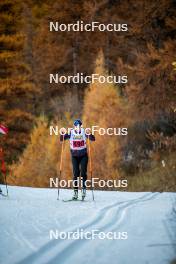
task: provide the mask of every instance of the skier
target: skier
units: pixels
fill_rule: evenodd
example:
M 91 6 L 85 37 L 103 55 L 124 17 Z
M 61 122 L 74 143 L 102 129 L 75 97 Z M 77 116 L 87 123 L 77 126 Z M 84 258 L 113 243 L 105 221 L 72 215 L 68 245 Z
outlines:
M 86 195 L 86 187 L 87 173 L 88 157 L 86 144 L 86 140 L 88 137 L 91 141 L 95 141 L 95 136 L 91 134 L 86 129 L 86 133 L 82 125 L 82 123 L 80 119 L 76 119 L 74 122 L 74 127 L 70 132 L 60 136 L 60 141 L 66 140 L 69 139 L 70 143 L 70 148 L 72 161 L 73 171 L 73 177 L 74 189 L 73 200 L 77 200 L 78 198 L 78 187 L 79 177 L 81 173 L 82 181 L 82 199 L 83 201 Z

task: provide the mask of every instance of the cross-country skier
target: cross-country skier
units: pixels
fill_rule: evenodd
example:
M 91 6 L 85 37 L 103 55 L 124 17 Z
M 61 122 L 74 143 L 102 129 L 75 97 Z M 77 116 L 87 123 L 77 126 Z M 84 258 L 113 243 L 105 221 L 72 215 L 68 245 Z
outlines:
M 95 141 L 95 136 L 89 133 L 91 132 L 86 129 L 86 130 L 82 127 L 82 123 L 80 119 L 76 119 L 74 122 L 74 127 L 70 132 L 60 136 L 61 141 L 69 139 L 70 143 L 70 148 L 72 161 L 73 171 L 73 175 L 74 191 L 73 200 L 77 200 L 78 198 L 78 187 L 79 177 L 81 174 L 82 180 L 82 188 L 83 186 L 82 193 L 82 199 L 84 199 L 86 195 L 86 187 L 87 173 L 88 157 L 86 144 L 86 140 L 88 137 L 91 141 Z

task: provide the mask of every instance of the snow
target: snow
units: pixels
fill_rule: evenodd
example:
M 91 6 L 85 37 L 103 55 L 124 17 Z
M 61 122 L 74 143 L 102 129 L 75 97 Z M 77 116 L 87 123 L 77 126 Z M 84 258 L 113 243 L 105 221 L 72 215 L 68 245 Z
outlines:
M 72 190 L 60 190 L 60 201 L 57 200 L 57 189 L 45 189 L 21 187 L 10 187 L 9 189 L 9 198 L 0 196 L 0 263 L 7 264 L 17 263 L 20 264 L 35 263 L 39 264 L 52 263 L 71 264 L 69 263 L 83 264 L 106 264 L 110 262 L 113 264 L 169 264 L 176 256 L 176 211 L 173 210 L 176 205 L 176 193 L 142 193 L 95 191 L 95 202 L 92 201 L 91 191 L 87 192 L 86 202 L 63 202 L 62 199 L 69 199 L 72 195 Z M 77 229 L 86 231 L 99 230 L 106 233 L 110 231 L 118 233 L 126 232 L 128 239 L 64 239 L 50 239 L 50 231 L 66 232 L 79 230 Z M 4 185 L 1 188 L 5 191 Z

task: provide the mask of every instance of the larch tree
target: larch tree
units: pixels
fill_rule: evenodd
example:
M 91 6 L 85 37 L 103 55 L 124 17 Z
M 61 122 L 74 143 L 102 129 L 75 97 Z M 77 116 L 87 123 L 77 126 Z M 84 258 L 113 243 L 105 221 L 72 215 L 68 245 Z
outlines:
M 8 152 L 6 152 L 7 158 L 11 160 L 15 159 L 17 154 L 19 154 L 27 142 L 30 129 L 33 122 L 33 107 L 34 93 L 36 92 L 36 88 L 30 79 L 30 67 L 23 61 L 23 50 L 25 37 L 21 29 L 23 26 L 21 1 L 17 0 L 14 1 L 10 0 L 0 1 L 0 10 L 1 14 L 0 19 L 0 44 L 1 48 L 0 59 L 1 68 L 0 73 L 0 103 L 1 107 L 0 112 L 0 122 L 8 126 L 10 131 L 5 144 Z
M 128 107 L 125 103 L 124 99 L 120 97 L 118 87 L 113 83 L 108 83 L 107 81 L 104 83 L 100 83 L 97 81 L 94 83 L 90 84 L 89 88 L 86 93 L 84 101 L 83 118 L 84 123 L 85 127 L 97 126 L 104 129 L 111 128 L 125 128 L 129 122 L 127 112 L 128 114 Z M 121 159 L 121 139 L 125 136 L 109 135 L 100 135 L 99 133 L 95 133 L 96 139 L 95 144 L 92 144 L 93 150 L 94 170 L 96 171 L 96 175 L 100 177 L 105 179 L 112 178 L 119 178 L 119 163 Z M 105 68 L 104 57 L 102 51 L 98 54 L 94 73 L 107 77 L 108 74 Z

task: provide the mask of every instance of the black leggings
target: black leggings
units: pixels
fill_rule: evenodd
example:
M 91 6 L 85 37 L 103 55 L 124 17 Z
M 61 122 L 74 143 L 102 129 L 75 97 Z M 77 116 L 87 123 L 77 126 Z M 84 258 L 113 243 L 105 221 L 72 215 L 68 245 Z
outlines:
M 87 168 L 88 160 L 88 156 L 86 153 L 86 155 L 79 157 L 72 156 L 73 173 L 74 189 L 77 190 L 78 190 L 78 181 L 79 181 L 78 177 L 80 176 L 80 173 L 81 171 L 82 183 L 83 188 L 86 188 L 86 183 L 85 185 L 87 178 Z

